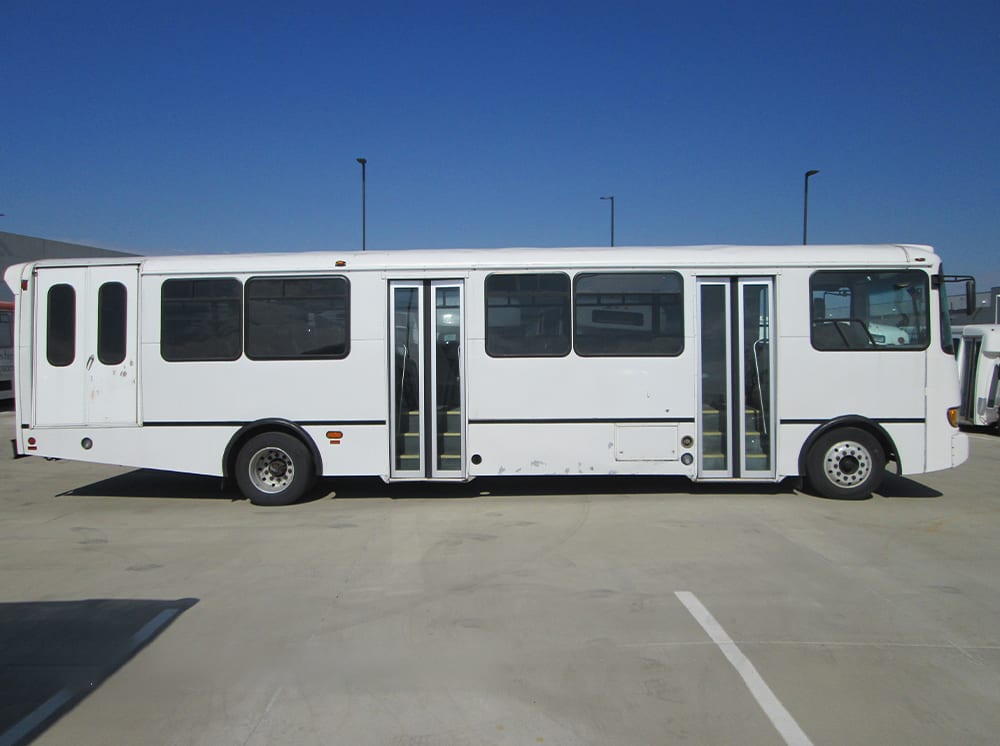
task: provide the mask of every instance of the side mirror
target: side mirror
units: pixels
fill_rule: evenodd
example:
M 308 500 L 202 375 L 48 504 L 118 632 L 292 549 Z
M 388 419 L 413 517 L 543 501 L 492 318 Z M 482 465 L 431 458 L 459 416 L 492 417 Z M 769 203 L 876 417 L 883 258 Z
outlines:
M 976 311 L 976 293 L 975 278 L 972 276 L 960 276 L 938 275 L 931 279 L 934 287 L 939 287 L 941 283 L 948 283 L 965 282 L 965 298 L 966 302 L 965 315 L 970 316 Z

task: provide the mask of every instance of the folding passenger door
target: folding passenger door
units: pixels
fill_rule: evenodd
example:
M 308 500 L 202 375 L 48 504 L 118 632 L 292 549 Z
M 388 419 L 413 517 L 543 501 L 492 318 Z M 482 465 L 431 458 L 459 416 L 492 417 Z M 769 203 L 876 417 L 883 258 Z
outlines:
M 94 267 L 41 268 L 35 272 L 34 346 L 32 424 L 37 427 L 57 426 L 133 424 L 137 422 L 138 398 L 137 265 L 110 265 Z
M 390 476 L 397 479 L 461 478 L 465 476 L 465 441 L 466 423 L 464 377 L 464 286 L 461 280 L 390 281 L 389 354 L 391 372 L 390 408 L 392 423 Z
M 698 425 L 701 457 L 698 476 L 723 478 L 734 477 L 767 479 L 775 475 L 775 442 L 776 422 L 773 372 L 774 368 L 774 279 L 769 277 L 698 278 L 699 405 Z

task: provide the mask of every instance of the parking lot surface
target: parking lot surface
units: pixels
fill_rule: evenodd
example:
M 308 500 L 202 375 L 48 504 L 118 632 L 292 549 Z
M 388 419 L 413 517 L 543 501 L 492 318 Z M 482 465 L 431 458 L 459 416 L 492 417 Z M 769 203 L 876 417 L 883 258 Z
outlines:
M 1000 437 L 974 432 L 971 460 L 959 469 L 910 479 L 888 477 L 880 494 L 863 502 L 829 501 L 796 491 L 793 486 L 703 486 L 680 479 L 490 479 L 459 486 L 402 486 L 361 479 L 326 482 L 309 502 L 285 508 L 258 508 L 221 491 L 215 479 L 30 458 L 0 460 L 0 746 L 19 744 L 395 744 L 890 744 L 997 743 L 1000 712 Z

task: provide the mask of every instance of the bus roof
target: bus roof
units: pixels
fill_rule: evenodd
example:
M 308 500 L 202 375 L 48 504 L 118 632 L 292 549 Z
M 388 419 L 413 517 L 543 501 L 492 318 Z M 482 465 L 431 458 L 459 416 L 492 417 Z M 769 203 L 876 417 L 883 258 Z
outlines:
M 719 268 L 820 267 L 922 266 L 936 268 L 939 260 L 930 246 L 899 244 L 876 245 L 794 245 L 772 246 L 708 245 L 682 246 L 451 249 L 414 249 L 364 252 L 356 250 L 301 252 L 185 255 L 75 259 L 46 259 L 11 267 L 71 267 L 105 265 L 141 265 L 145 274 L 281 271 L 296 272 L 317 270 L 344 271 L 428 269 L 435 270 L 571 267 L 584 268 L 621 267 Z M 13 278 L 7 273 L 8 281 L 24 275 L 18 270 Z

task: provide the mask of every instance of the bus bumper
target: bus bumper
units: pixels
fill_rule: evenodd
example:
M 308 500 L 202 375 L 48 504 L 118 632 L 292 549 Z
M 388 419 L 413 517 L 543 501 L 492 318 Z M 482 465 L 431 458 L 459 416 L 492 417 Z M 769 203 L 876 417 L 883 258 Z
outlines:
M 968 460 L 970 452 L 970 443 L 968 435 L 960 432 L 952 435 L 951 445 L 952 467 L 956 467 Z

